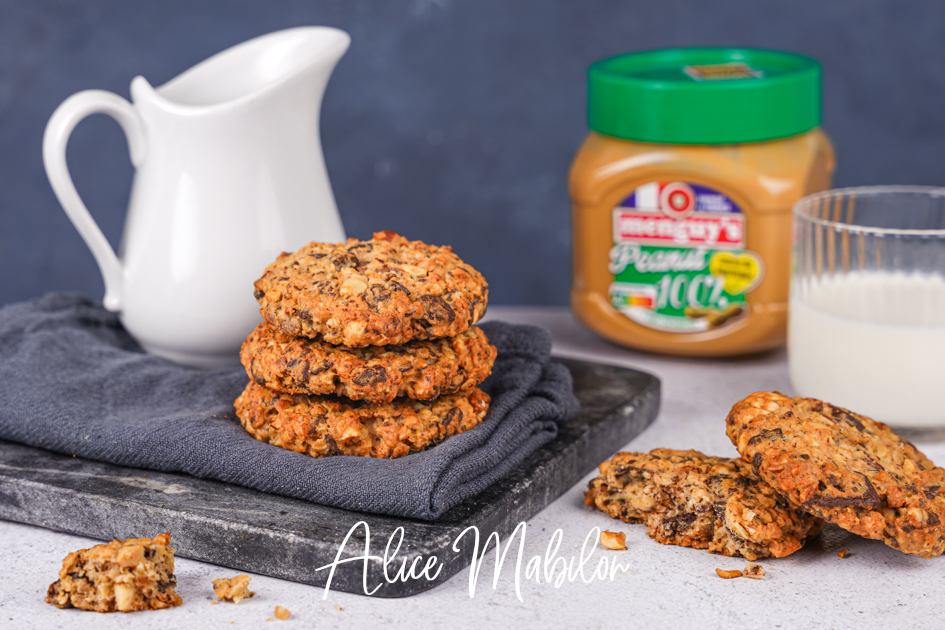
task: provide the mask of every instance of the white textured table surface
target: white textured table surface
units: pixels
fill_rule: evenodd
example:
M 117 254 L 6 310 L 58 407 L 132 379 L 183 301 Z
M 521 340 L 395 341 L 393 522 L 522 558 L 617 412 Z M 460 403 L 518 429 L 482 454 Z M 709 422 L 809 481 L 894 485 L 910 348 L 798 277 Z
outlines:
M 584 506 L 582 492 L 591 474 L 529 521 L 522 556 L 519 599 L 516 593 L 516 542 L 493 590 L 494 553 L 488 553 L 472 598 L 468 569 L 436 589 L 407 599 L 388 600 L 330 591 L 323 600 L 323 589 L 256 575 L 251 583 L 258 596 L 238 604 L 214 603 L 210 579 L 236 572 L 179 557 L 177 564 L 178 591 L 186 603 L 172 610 L 104 615 L 74 610 L 60 610 L 44 603 L 45 592 L 68 552 L 100 542 L 0 520 L 0 536 L 4 542 L 0 583 L 0 628 L 190 628 L 277 627 L 502 628 L 801 628 L 945 628 L 945 559 L 924 560 L 894 551 L 882 544 L 829 530 L 802 550 L 786 558 L 761 562 L 769 572 L 764 580 L 720 579 L 714 569 L 743 569 L 745 561 L 680 547 L 659 545 L 646 537 L 643 525 L 624 525 Z M 602 342 L 576 324 L 566 309 L 490 307 L 489 318 L 542 325 L 553 331 L 556 355 L 629 366 L 655 373 L 662 381 L 663 404 L 657 421 L 625 448 L 641 451 L 659 447 L 700 450 L 711 454 L 736 456 L 724 432 L 724 417 L 733 403 L 751 391 L 776 389 L 790 394 L 784 351 L 746 359 L 718 361 L 672 359 L 633 352 Z M 627 532 L 627 552 L 596 551 L 585 564 L 584 579 L 576 573 L 585 536 L 595 527 Z M 591 579 L 601 557 L 628 567 L 610 580 Z M 562 529 L 561 545 L 550 567 L 543 559 L 556 529 Z M 934 461 L 945 461 L 945 443 L 919 445 Z M 542 556 L 540 583 L 526 577 L 527 563 L 535 556 Z M 287 607 L 293 615 L 286 622 L 272 618 L 275 605 Z M 573 581 L 565 577 L 557 586 L 565 563 L 573 563 Z M 854 555 L 841 560 L 835 552 L 846 547 Z

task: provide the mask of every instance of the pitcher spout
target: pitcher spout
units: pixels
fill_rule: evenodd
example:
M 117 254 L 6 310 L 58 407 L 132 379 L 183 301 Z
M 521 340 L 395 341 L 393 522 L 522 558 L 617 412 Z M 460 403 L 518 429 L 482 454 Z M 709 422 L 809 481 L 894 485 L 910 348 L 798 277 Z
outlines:
M 333 69 L 350 44 L 350 36 L 342 30 L 330 27 L 298 27 L 267 34 L 232 47 L 202 62 L 156 89 L 139 76 L 132 84 L 132 93 L 135 99 L 160 101 L 165 108 L 195 110 L 230 105 L 260 97 L 263 93 L 276 90 L 298 77 L 307 76 L 323 89 Z

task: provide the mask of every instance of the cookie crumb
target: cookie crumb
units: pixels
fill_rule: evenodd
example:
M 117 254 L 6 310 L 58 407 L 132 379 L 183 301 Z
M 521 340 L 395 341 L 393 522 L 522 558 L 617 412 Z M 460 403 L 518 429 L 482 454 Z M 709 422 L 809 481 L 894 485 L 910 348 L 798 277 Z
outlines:
M 854 554 L 850 553 L 847 549 L 842 549 L 837 552 L 838 557 L 841 558 L 848 558 L 853 556 Z
M 729 579 L 733 578 L 742 577 L 743 575 L 742 571 L 738 570 L 723 570 L 717 568 L 716 571 L 717 575 L 725 579 Z
M 252 578 L 250 576 L 241 574 L 230 578 L 221 578 L 212 580 L 214 592 L 219 599 L 223 601 L 231 601 L 237 604 L 243 599 L 253 597 L 256 593 L 248 590 L 248 585 Z
M 211 603 L 211 605 L 215 605 L 219 603 L 220 602 L 216 600 L 212 600 Z
M 291 614 L 289 610 L 281 606 L 277 605 L 274 610 L 274 616 L 280 620 L 287 620 Z
M 764 579 L 766 574 L 763 565 L 748 561 L 744 571 L 744 577 L 755 579 Z
M 600 541 L 603 547 L 613 550 L 626 550 L 626 534 L 622 532 L 612 532 L 605 530 L 603 530 L 600 535 Z

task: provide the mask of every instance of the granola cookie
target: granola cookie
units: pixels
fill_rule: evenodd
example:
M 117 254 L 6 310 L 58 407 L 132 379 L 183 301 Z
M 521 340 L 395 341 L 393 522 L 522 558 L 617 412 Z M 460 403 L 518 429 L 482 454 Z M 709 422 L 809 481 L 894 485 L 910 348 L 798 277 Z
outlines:
M 745 461 L 750 463 L 759 475 L 800 508 L 857 535 L 879 540 L 906 553 L 928 558 L 942 554 L 945 549 L 945 493 L 945 469 L 937 467 L 911 444 L 899 437 L 885 424 L 815 399 L 791 398 L 778 393 L 760 392 L 749 396 L 735 405 L 727 417 L 727 434 Z
M 621 452 L 599 466 L 600 475 L 589 484 L 585 503 L 623 521 L 646 523 L 648 535 L 658 542 L 702 549 L 728 556 L 742 556 L 749 560 L 771 556 L 782 557 L 800 549 L 806 540 L 818 534 L 823 522 L 795 508 L 753 472 L 750 466 L 741 461 L 708 456 L 696 451 L 656 449 L 648 453 Z
M 117 540 L 67 554 L 59 574 L 60 578 L 48 587 L 46 602 L 60 608 L 75 608 L 100 612 L 126 612 L 174 607 L 183 603 L 175 591 L 176 581 L 174 574 L 174 551 L 170 546 L 170 533 L 164 533 L 152 538 L 129 538 L 123 541 Z
M 283 335 L 267 323 L 260 323 L 242 345 L 241 360 L 250 378 L 260 385 L 279 392 L 345 396 L 351 399 L 380 403 L 389 402 L 400 395 L 420 400 L 429 400 L 444 394 L 468 390 L 482 382 L 490 373 L 497 353 L 481 329 L 474 327 L 455 337 L 433 340 L 413 341 L 403 345 L 350 348 L 332 345 L 320 340 Z
M 423 402 L 400 398 L 390 403 L 360 403 L 331 396 L 315 396 L 274 392 L 251 381 L 235 403 L 236 412 L 244 428 L 256 438 L 276 446 L 317 457 L 347 455 L 394 458 L 430 447 L 454 435 L 471 429 L 484 419 L 490 402 L 489 396 L 476 387 L 466 392 L 444 395 L 432 401 Z
M 262 277 L 255 282 L 255 296 L 260 303 L 262 316 L 282 333 L 292 336 L 321 337 L 329 343 L 351 347 L 400 344 L 416 339 L 431 339 L 459 335 L 483 316 L 487 305 L 488 288 L 484 278 L 452 252 L 449 246 L 438 247 L 407 239 L 390 231 L 376 232 L 370 241 L 349 240 L 343 244 L 312 243 L 293 253 L 284 253 L 266 269 Z

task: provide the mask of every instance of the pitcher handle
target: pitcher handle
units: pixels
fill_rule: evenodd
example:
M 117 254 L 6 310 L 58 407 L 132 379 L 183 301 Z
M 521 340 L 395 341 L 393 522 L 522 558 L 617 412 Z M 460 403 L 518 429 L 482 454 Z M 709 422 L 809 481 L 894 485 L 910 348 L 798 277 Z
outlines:
M 120 96 L 103 90 L 85 90 L 69 97 L 55 111 L 46 126 L 43 143 L 43 159 L 47 175 L 56 196 L 70 219 L 91 251 L 103 276 L 105 286 L 104 307 L 110 311 L 120 311 L 122 302 L 122 273 L 120 261 L 78 194 L 68 170 L 66 159 L 66 148 L 68 140 L 75 126 L 88 115 L 102 113 L 111 116 L 119 123 L 127 138 L 131 162 L 137 168 L 144 159 L 146 147 L 144 123 L 131 104 Z

